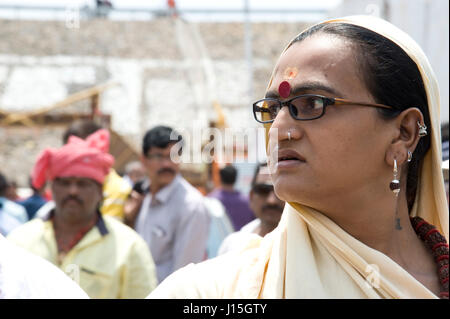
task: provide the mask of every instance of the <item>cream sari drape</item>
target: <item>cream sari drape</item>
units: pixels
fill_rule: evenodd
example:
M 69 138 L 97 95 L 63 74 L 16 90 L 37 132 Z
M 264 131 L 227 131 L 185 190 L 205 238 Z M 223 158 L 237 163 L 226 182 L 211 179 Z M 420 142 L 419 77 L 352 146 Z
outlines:
M 321 213 L 314 210 L 295 203 L 288 203 L 285 208 L 282 218 L 278 227 L 263 239 L 254 241 L 241 250 L 197 265 L 190 265 L 172 275 L 151 294 L 150 298 L 438 298 L 434 294 L 388 257 L 382 253 L 371 248 L 354 238 Z M 424 53 L 410 36 L 386 21 L 370 16 L 354 16 L 327 21 L 323 23 L 343 22 L 358 25 L 376 32 L 398 44 L 417 63 L 425 85 L 429 106 L 432 127 L 427 129 L 431 137 L 431 147 L 424 159 L 419 178 L 418 192 L 412 212 L 412 216 L 419 216 L 436 226 L 448 241 L 448 210 L 441 166 L 441 152 L 439 91 L 433 71 Z

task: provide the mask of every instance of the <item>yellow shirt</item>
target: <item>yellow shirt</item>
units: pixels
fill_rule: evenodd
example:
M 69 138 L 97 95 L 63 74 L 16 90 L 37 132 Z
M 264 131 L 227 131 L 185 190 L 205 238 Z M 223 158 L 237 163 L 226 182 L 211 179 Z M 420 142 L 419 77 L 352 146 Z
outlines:
M 132 190 L 130 186 L 123 178 L 118 175 L 114 169 L 111 169 L 109 174 L 106 177 L 103 186 L 103 198 L 104 198 L 102 206 L 100 210 L 103 215 L 113 216 L 123 221 L 124 215 L 124 205 L 125 201 Z
M 51 262 L 56 265 L 78 283 L 83 290 L 92 298 L 145 298 L 157 285 L 155 266 L 149 250 L 146 244 L 134 230 L 111 217 L 104 216 L 59 262 L 58 257 L 57 245 L 51 220 L 35 219 L 17 228 L 9 234 L 8 239 L 27 250 Z

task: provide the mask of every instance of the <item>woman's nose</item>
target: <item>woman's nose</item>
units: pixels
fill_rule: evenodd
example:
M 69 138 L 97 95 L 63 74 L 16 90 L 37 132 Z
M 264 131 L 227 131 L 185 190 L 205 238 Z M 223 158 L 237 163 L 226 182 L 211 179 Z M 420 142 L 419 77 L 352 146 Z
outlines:
M 269 138 L 278 141 L 282 141 L 286 140 L 297 139 L 300 137 L 297 129 L 295 129 L 296 125 L 298 124 L 296 120 L 292 118 L 290 113 L 288 107 L 282 107 L 275 118 L 273 122 L 269 131 Z

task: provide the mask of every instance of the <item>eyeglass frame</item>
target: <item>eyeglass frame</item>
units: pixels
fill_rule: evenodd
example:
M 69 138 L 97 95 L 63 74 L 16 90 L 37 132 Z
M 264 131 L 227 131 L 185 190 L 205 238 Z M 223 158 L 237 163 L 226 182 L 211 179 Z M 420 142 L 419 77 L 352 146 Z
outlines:
M 320 95 L 314 94 L 303 94 L 294 97 L 290 99 L 283 102 L 276 98 L 265 98 L 257 101 L 253 103 L 253 112 L 255 120 L 259 123 L 265 124 L 269 123 L 273 123 L 275 119 L 270 120 L 266 121 L 261 121 L 257 119 L 256 112 L 257 107 L 263 110 L 263 108 L 257 106 L 256 104 L 266 100 L 274 101 L 278 102 L 280 106 L 280 111 L 283 106 L 287 106 L 290 114 L 293 119 L 301 121 L 308 121 L 317 119 L 322 117 L 325 113 L 326 107 L 333 105 L 359 105 L 373 107 L 396 110 L 395 108 L 387 105 L 373 103 L 359 102 L 354 102 L 346 99 L 338 98 L 332 98 Z M 321 114 L 315 117 L 308 119 L 299 119 L 294 116 L 292 111 L 291 102 L 296 99 L 302 97 L 317 97 L 322 99 L 323 103 L 322 110 Z

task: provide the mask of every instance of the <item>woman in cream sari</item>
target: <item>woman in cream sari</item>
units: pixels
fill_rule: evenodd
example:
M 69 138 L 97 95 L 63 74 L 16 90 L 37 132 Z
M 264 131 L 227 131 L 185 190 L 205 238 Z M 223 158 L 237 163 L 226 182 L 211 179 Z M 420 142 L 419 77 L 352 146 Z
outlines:
M 287 46 L 276 65 L 264 99 L 253 105 L 255 118 L 266 126 L 272 178 L 277 195 L 288 202 L 278 227 L 265 237 L 249 243 L 242 249 L 196 265 L 189 265 L 167 278 L 149 297 L 158 298 L 448 298 L 448 211 L 441 167 L 441 148 L 438 86 L 429 63 L 419 46 L 405 33 L 383 20 L 367 16 L 355 16 L 323 22 L 303 32 Z

